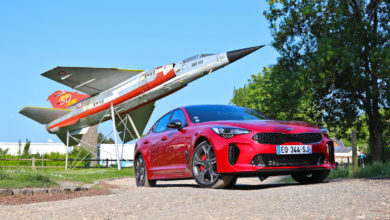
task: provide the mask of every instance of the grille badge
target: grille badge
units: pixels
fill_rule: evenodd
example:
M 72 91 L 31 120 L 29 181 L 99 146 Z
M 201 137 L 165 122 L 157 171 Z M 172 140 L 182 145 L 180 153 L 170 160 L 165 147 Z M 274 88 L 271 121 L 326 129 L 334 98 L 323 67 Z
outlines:
M 286 130 L 291 131 L 295 130 L 292 128 L 286 128 Z

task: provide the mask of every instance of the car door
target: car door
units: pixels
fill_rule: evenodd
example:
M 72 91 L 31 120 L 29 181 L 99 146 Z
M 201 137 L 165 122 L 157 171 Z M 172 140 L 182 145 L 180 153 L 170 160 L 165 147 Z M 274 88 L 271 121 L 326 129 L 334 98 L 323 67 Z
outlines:
M 180 120 L 182 124 L 182 129 L 174 129 L 170 130 L 168 134 L 167 145 L 167 152 L 169 156 L 170 170 L 176 173 L 189 172 L 189 158 L 190 138 L 189 133 L 187 127 L 188 124 L 184 113 L 181 109 L 175 109 L 172 114 L 171 120 Z
M 168 164 L 166 159 L 165 158 L 167 150 L 166 151 L 167 144 L 166 146 L 166 141 L 168 137 L 169 132 L 167 128 L 167 124 L 170 119 L 172 112 L 170 112 L 165 115 L 157 122 L 152 130 L 152 131 L 148 136 L 146 145 L 147 145 L 149 150 L 150 160 L 152 165 L 151 169 L 157 172 L 161 170 L 164 170 Z

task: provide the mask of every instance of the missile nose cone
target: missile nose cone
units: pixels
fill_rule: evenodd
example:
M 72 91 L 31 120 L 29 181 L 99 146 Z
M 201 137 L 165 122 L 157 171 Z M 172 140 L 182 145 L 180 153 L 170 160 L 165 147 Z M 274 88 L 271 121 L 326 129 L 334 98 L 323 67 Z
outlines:
M 266 45 L 263 45 L 259 46 L 253 47 L 241 49 L 230 51 L 227 52 L 227 57 L 229 61 L 229 63 L 231 63 L 253 52 L 265 46 Z

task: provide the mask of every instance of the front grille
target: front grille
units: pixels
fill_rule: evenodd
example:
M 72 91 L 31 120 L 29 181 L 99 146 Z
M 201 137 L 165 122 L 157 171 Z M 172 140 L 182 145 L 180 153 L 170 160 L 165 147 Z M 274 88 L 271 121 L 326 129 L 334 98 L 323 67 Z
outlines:
M 263 144 L 275 144 L 275 145 L 279 144 L 283 144 L 287 142 L 299 142 L 305 144 L 307 144 L 319 142 L 323 139 L 321 133 L 306 133 L 294 134 L 274 133 L 256 133 L 252 138 L 256 141 Z
M 267 154 L 259 154 L 254 157 L 251 162 L 251 165 L 259 166 L 264 167 L 271 167 L 294 166 L 304 166 L 319 165 L 324 163 L 325 162 L 325 158 L 324 154 L 320 153 L 312 153 L 314 154 L 291 155 L 287 155 Z

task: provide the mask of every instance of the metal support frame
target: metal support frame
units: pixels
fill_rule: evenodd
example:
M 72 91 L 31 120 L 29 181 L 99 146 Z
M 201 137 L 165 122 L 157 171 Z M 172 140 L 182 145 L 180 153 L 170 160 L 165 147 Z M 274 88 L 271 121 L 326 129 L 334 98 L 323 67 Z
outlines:
M 119 159 L 118 143 L 117 140 L 117 133 L 115 121 L 115 117 L 113 104 L 111 102 L 111 113 L 113 128 L 115 144 L 116 153 L 117 163 L 118 170 L 121 170 L 121 167 Z
M 111 133 L 114 133 L 115 148 L 116 154 L 112 156 L 115 156 L 117 160 L 118 170 L 121 170 L 121 166 L 119 160 L 123 158 L 123 150 L 125 142 L 123 141 L 122 146 L 122 150 L 121 157 L 119 157 L 119 152 L 117 136 L 118 135 L 116 125 L 116 119 L 118 119 L 118 123 L 123 125 L 126 132 L 123 132 L 122 140 L 126 139 L 126 133 L 130 134 L 133 139 L 140 139 L 140 136 L 130 115 L 128 114 L 123 120 L 122 118 L 115 109 L 112 102 L 110 108 L 106 111 L 104 115 L 98 124 L 100 125 L 109 112 L 112 120 L 113 130 L 106 135 L 101 142 L 96 145 L 92 145 L 81 140 L 75 137 L 70 134 L 69 129 L 67 132 L 67 138 L 66 149 L 67 147 L 66 155 L 65 170 L 68 170 L 68 163 L 69 141 L 69 137 L 76 141 L 79 145 L 89 152 L 89 153 L 80 160 L 77 164 L 72 167 L 72 163 L 69 168 L 70 169 L 76 167 L 92 152 L 88 149 L 82 145 L 87 145 L 91 147 L 96 148 L 100 145 L 103 140 L 107 138 Z M 127 122 L 130 122 L 130 124 L 135 133 L 136 138 L 132 133 L 127 126 Z M 112 154 L 106 151 L 105 152 L 112 155 Z M 78 157 L 79 155 L 75 156 Z
M 131 125 L 133 128 L 136 134 L 138 139 L 140 139 L 140 136 L 137 129 L 136 128 L 136 127 L 130 115 L 128 114 L 127 116 L 131 124 Z
M 66 160 L 65 167 L 65 171 L 67 171 L 68 165 L 68 160 L 69 146 L 69 130 L 67 131 L 66 142 Z

